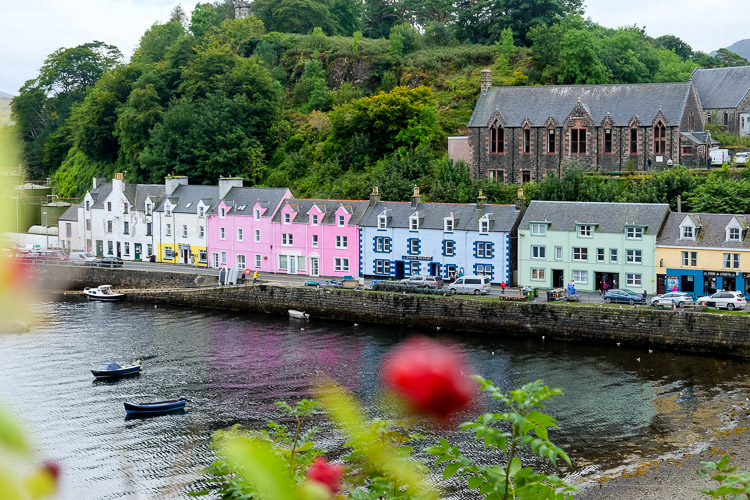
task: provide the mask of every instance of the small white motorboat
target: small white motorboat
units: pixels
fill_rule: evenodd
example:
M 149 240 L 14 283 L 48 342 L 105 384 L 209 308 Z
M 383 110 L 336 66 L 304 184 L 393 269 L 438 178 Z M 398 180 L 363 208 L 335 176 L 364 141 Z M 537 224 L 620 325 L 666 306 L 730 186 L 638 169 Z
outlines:
M 307 319 L 309 318 L 309 314 L 304 312 L 290 309 L 291 310 L 288 310 L 289 315 L 291 318 L 300 319 Z
M 111 285 L 100 285 L 99 287 L 93 288 L 88 287 L 84 288 L 83 293 L 87 296 L 89 300 L 110 301 L 117 301 L 125 299 L 125 294 L 119 293 L 113 291 Z

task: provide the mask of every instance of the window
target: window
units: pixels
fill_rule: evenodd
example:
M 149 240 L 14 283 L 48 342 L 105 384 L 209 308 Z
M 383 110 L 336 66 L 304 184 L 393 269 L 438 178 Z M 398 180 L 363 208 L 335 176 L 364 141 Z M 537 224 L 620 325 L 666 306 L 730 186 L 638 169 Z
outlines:
M 492 258 L 492 242 L 476 242 L 476 258 Z
M 239 269 L 246 269 L 245 255 L 243 254 L 237 254 L 236 257 L 237 261 L 237 265 Z
M 723 114 L 723 123 L 724 127 L 727 127 L 728 125 L 728 114 L 729 113 L 725 112 Z
M 174 257 L 174 252 L 172 248 L 170 247 L 165 247 L 164 250 L 164 259 L 167 260 L 172 260 Z M 217 266 L 218 268 L 218 263 Z
M 291 216 L 289 213 L 285 213 L 284 215 L 283 213 L 283 223 L 286 224 L 290 224 L 291 220 Z
M 381 214 L 378 218 L 378 229 L 386 229 L 387 225 L 387 216 Z
M 187 225 L 183 225 L 183 238 L 187 238 L 188 234 L 188 227 Z
M 691 111 L 689 115 L 688 122 L 688 130 L 690 131 L 694 131 L 695 129 L 695 124 L 694 115 L 692 111 Z
M 213 266 L 214 268 L 218 268 L 219 266 L 219 257 L 218 253 L 214 253 L 212 254 L 213 260 Z
M 581 237 L 592 237 L 592 226 L 588 225 L 581 225 L 579 226 L 578 227 L 578 236 Z
M 504 170 L 489 170 L 488 173 L 489 180 L 493 182 L 504 182 Z
M 153 255 L 153 248 L 152 244 L 147 244 L 147 255 L 149 256 Z
M 420 271 L 420 263 L 417 261 L 413 261 L 409 263 L 410 270 L 410 274 L 413 276 L 418 275 Z
M 221 264 L 222 266 L 226 266 L 227 264 L 227 252 L 225 251 L 223 251 L 220 253 L 221 257 Z
M 293 244 L 293 235 L 290 233 L 283 233 L 282 236 L 282 246 L 292 246 Z
M 488 264 L 484 265 L 480 264 L 476 264 L 478 265 L 475 265 L 475 274 L 479 276 L 492 276 L 492 270 L 493 266 Z
M 666 152 L 666 129 L 664 125 L 659 121 L 654 128 L 654 151 L 655 155 L 664 155 Z
M 220 217 L 223 218 L 225 217 L 226 212 L 224 207 L 221 207 L 220 210 Z
M 348 248 L 348 237 L 346 236 L 336 236 L 336 248 L 344 249 Z
M 201 205 L 201 206 L 198 207 L 198 213 L 199 217 L 204 217 L 205 215 L 205 207 Z
M 641 274 L 637 274 L 627 273 L 626 276 L 626 282 L 628 286 L 639 287 L 642 285 L 642 276 Z
M 125 221 L 123 223 L 123 234 L 129 234 L 129 222 Z
M 529 154 L 530 152 L 530 144 L 531 140 L 530 135 L 530 129 L 526 128 L 524 129 L 523 130 L 523 153 L 525 154 Z
M 260 209 L 256 208 L 255 210 L 254 208 L 254 220 L 259 221 L 261 216 L 261 212 Z
M 261 241 L 261 233 L 260 229 L 255 229 L 254 232 L 254 242 L 256 243 L 260 243 Z
M 152 205 L 149 203 L 150 204 L 146 204 L 145 209 L 146 213 L 144 214 L 148 216 L 152 215 Z
M 479 232 L 482 233 L 488 233 L 489 231 L 489 219 L 483 217 L 479 222 Z
M 724 253 L 724 268 L 731 269 L 738 269 L 740 266 L 740 253 Z
M 72 236 L 72 223 L 66 223 L 66 237 L 71 238 Z
M 550 128 L 549 130 L 548 128 L 548 133 L 547 152 L 550 153 L 555 153 L 555 132 L 554 128 Z
M 378 274 L 390 274 L 390 261 L 386 260 L 376 260 L 375 263 L 375 273 Z
M 347 258 L 334 258 L 334 270 L 337 272 L 348 272 L 349 270 L 349 259 Z
M 204 238 L 205 236 L 205 227 L 201 225 L 200 227 L 199 225 L 199 236 L 200 238 Z
M 597 256 L 596 258 L 597 262 L 604 262 L 605 260 L 605 250 L 602 248 L 597 248 Z
M 608 128 L 604 130 L 604 154 L 611 154 L 612 152 L 612 130 Z
M 693 239 L 694 237 L 694 228 L 691 226 L 683 226 L 681 229 L 681 238 L 686 239 Z
M 454 256 L 455 254 L 455 245 L 454 241 L 450 240 L 445 240 L 443 241 L 444 251 L 444 255 L 447 256 Z
M 642 239 L 643 235 L 643 228 L 641 227 L 627 227 L 626 231 L 627 237 L 627 239 Z
M 86 230 L 90 231 L 91 229 L 91 219 L 86 219 Z
M 128 203 L 124 203 L 123 209 L 123 213 L 126 214 L 128 214 Z
M 573 260 L 580 261 L 587 261 L 587 248 L 578 247 L 574 247 L 573 250 Z
M 205 250 L 199 250 L 199 259 L 198 259 L 200 263 L 206 263 L 207 261 L 207 251 Z
M 531 271 L 531 280 L 539 281 L 544 280 L 545 280 L 545 269 L 541 268 L 532 268 Z
M 166 216 L 170 216 L 172 212 L 172 208 L 171 205 L 167 204 L 165 204 L 165 208 Z
M 107 203 L 108 209 L 108 211 L 112 212 L 112 203 L 110 202 Z
M 450 218 L 446 218 L 445 220 L 444 218 L 444 232 L 452 232 L 454 227 L 454 219 Z
M 692 155 L 693 153 L 693 151 L 692 146 L 683 146 L 682 149 L 682 154 L 687 155 Z
M 531 182 L 531 171 L 527 170 L 523 170 L 522 173 L 522 183 L 527 183 Z
M 626 250 L 626 263 L 638 263 L 638 264 L 642 263 L 642 251 L 640 250 Z
M 340 228 L 341 227 L 345 226 L 345 216 L 343 215 L 338 215 L 337 220 L 338 220 L 337 224 Z
M 616 249 L 610 249 L 610 263 L 617 263 L 618 261 L 618 250 Z
M 682 267 L 697 267 L 697 252 L 693 251 L 692 252 L 686 251 L 681 251 L 682 261 Z
M 311 225 L 316 226 L 318 225 L 318 214 L 312 214 L 311 217 Z
M 456 274 L 456 265 L 452 264 L 449 264 L 445 265 L 445 277 L 449 277 L 452 275 Z
M 376 252 L 390 252 L 390 238 L 384 237 L 375 237 L 375 244 Z
M 166 224 L 166 236 L 171 236 L 171 224 Z
M 256 254 L 255 257 L 255 267 L 257 268 L 261 268 L 262 266 L 262 257 L 260 254 Z
M 555 260 L 562 260 L 563 258 L 563 250 L 562 246 L 556 246 L 555 249 Z
M 316 248 L 318 247 L 318 235 L 313 233 L 311 243 L 311 247 Z
M 90 202 L 88 199 L 86 202 L 86 211 L 90 211 Z
M 490 129 L 490 153 L 496 154 L 500 154 L 504 153 L 504 128 L 498 124 L 494 124 Z
M 534 259 L 545 259 L 546 257 L 546 250 L 545 252 L 546 247 L 544 246 L 532 246 L 531 249 L 531 258 Z
M 130 254 L 130 243 L 128 242 L 124 242 L 124 255 L 129 256 Z
M 108 241 L 108 254 L 111 255 L 114 253 L 113 247 L 113 243 L 112 241 Z
M 586 128 L 570 128 L 570 134 L 571 154 L 586 154 Z
M 220 227 L 220 240 L 224 240 L 225 238 L 225 227 Z
M 111 221 L 107 221 L 107 231 L 108 233 L 112 233 L 113 227 L 113 222 Z
M 537 236 L 541 236 L 546 235 L 546 228 L 547 228 L 546 224 L 532 223 L 531 226 L 531 234 Z
M 727 232 L 727 240 L 732 241 L 739 241 L 740 239 L 740 229 L 738 228 L 729 228 Z
M 588 282 L 588 272 L 583 270 L 573 270 L 572 273 L 572 278 L 575 283 L 583 284 L 587 284 Z
M 638 153 L 638 132 L 637 128 L 631 128 L 630 131 L 630 154 L 634 154 L 633 155 Z
M 243 229 L 241 228 L 237 228 L 237 241 L 241 242 L 242 240 L 243 242 Z
M 410 226 L 410 230 L 414 231 L 419 229 L 419 220 L 418 216 L 411 216 L 409 222 Z
M 408 242 L 408 248 L 409 254 L 419 254 L 420 247 L 419 242 L 420 244 L 419 239 L 409 239 Z

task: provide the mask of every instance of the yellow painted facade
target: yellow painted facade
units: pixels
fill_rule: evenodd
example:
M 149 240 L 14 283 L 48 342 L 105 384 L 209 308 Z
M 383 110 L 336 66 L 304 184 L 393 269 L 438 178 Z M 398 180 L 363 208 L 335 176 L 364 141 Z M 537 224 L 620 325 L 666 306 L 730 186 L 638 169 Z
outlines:
M 656 253 L 658 266 L 657 273 L 665 273 L 668 268 L 675 269 L 704 270 L 746 272 L 750 272 L 750 249 L 726 249 L 704 248 L 697 247 L 693 248 L 684 247 L 674 248 L 657 246 Z M 724 266 L 725 254 L 739 254 L 739 267 L 734 267 L 733 262 L 734 257 L 730 257 L 732 260 L 732 265 L 728 268 Z M 697 252 L 695 265 L 692 265 L 692 255 L 688 254 L 688 266 L 683 266 L 683 252 Z
M 194 265 L 198 267 L 208 267 L 207 254 L 208 256 L 207 247 L 203 246 L 199 246 L 182 244 L 158 243 L 157 262 L 180 264 L 191 264 L 190 255 L 195 256 Z M 206 257 L 205 261 L 201 262 L 199 257 L 202 251 Z M 166 258 L 167 249 L 171 250 L 172 258 Z

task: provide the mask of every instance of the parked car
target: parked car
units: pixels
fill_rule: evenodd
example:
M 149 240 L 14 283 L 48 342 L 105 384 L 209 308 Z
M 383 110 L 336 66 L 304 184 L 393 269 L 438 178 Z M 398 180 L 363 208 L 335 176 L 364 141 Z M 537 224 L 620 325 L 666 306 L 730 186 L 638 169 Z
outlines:
M 747 304 L 744 294 L 738 291 L 720 291 L 708 296 L 699 297 L 696 301 L 698 305 L 709 307 L 722 308 L 726 308 L 727 310 L 744 309 Z
M 750 153 L 746 152 L 740 152 L 735 154 L 734 159 L 735 163 L 738 164 L 747 164 L 747 160 Z
M 412 286 L 420 288 L 427 288 L 438 289 L 443 288 L 444 282 L 442 278 L 437 276 L 415 275 L 401 281 L 401 282 L 406 284 Z
M 472 294 L 476 295 L 485 294 L 489 294 L 491 290 L 491 284 L 490 277 L 486 276 L 465 276 L 458 278 L 449 285 L 449 290 L 451 294 Z
M 98 261 L 94 255 L 89 252 L 73 251 L 69 257 L 69 263 L 76 265 L 82 265 L 93 266 L 97 265 Z
M 667 306 L 671 307 L 673 304 L 680 308 L 694 305 L 694 300 L 692 294 L 685 292 L 671 292 L 664 294 L 655 296 L 650 299 L 650 306 Z
M 627 303 L 631 305 L 636 304 L 646 304 L 642 294 L 626 289 L 611 289 L 604 294 L 604 301 L 607 303 Z
M 121 258 L 114 256 L 108 256 L 101 259 L 98 263 L 98 267 L 108 267 L 112 268 L 117 267 L 123 267 L 123 261 Z
M 64 251 L 60 250 L 48 250 L 44 251 L 40 251 L 37 260 L 41 262 L 54 263 L 60 264 L 68 261 L 68 256 Z

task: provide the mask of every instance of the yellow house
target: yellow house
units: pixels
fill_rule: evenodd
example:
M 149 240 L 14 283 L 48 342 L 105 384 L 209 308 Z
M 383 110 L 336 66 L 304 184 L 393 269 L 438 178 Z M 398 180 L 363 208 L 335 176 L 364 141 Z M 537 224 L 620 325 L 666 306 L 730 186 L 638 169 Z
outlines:
M 656 256 L 657 262 L 657 294 L 676 289 L 680 291 L 691 293 L 697 297 L 710 294 L 720 290 L 743 292 L 746 296 L 750 294 L 750 239 L 748 233 L 750 219 L 747 215 L 688 213 L 677 212 L 670 214 L 657 240 Z

